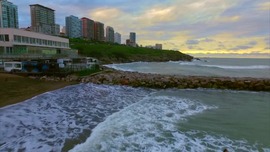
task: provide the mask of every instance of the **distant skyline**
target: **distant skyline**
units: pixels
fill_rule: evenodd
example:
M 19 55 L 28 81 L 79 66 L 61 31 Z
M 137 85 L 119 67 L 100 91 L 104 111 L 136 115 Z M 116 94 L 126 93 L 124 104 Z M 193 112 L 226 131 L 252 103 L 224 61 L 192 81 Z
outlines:
M 212 57 L 210 56 L 221 57 L 266 57 L 270 58 L 270 41 L 269 37 L 270 31 L 270 12 L 270 4 L 269 0 L 199 0 L 195 1 L 187 0 L 139 0 L 135 1 L 131 0 L 90 0 L 59 0 L 55 1 L 33 0 L 22 1 L 12 0 L 8 0 L 18 6 L 19 22 L 19 27 L 27 27 L 31 25 L 30 16 L 30 4 L 39 4 L 54 9 L 56 18 L 56 23 L 65 26 L 65 16 L 73 15 L 80 18 L 87 17 L 93 20 L 101 22 L 108 26 L 113 27 L 115 31 L 121 33 L 122 37 L 122 42 L 129 37 L 129 32 L 136 32 L 137 38 L 137 43 L 141 45 L 153 45 L 157 43 L 163 44 L 164 49 L 178 50 L 184 53 L 199 57 L 203 56 Z

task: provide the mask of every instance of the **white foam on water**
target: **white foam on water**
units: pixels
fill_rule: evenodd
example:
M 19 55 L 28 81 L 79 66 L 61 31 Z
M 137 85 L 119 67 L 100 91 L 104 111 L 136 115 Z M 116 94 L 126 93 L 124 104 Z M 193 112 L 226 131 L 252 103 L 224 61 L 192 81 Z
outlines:
M 253 70 L 260 69 L 260 70 L 264 69 L 269 70 L 270 68 L 270 66 L 266 65 L 254 65 L 242 66 L 230 65 L 232 66 L 228 65 L 219 65 L 205 64 L 205 62 L 196 60 L 195 60 L 191 62 L 174 62 L 172 63 L 177 63 L 181 65 L 194 66 L 206 67 L 213 68 L 227 69 L 234 70 Z
M 196 101 L 192 101 L 188 99 L 184 99 L 177 97 L 161 96 L 157 95 L 152 95 L 145 98 L 139 102 L 133 104 L 118 112 L 111 115 L 103 122 L 97 125 L 94 129 L 90 137 L 86 141 L 85 143 L 80 144 L 73 148 L 70 152 L 108 152 L 106 151 L 115 152 L 121 151 L 130 152 L 136 151 L 145 152 L 161 152 L 184 151 L 222 151 L 225 147 L 230 151 L 258 151 L 255 145 L 249 145 L 247 141 L 243 140 L 232 140 L 221 135 L 217 135 L 197 130 L 183 131 L 178 127 L 179 123 L 185 123 L 186 118 L 203 112 L 207 110 L 218 108 L 214 106 L 208 106 Z
M 143 100 L 132 105 L 108 117 L 105 121 L 101 123 L 95 128 L 90 136 L 85 143 L 76 146 L 71 152 L 102 151 L 145 151 L 149 152 L 153 151 L 169 151 L 174 150 L 177 143 L 174 133 L 177 133 L 177 128 L 175 128 L 175 124 L 179 121 L 185 121 L 187 116 L 191 116 L 202 112 L 205 110 L 215 108 L 214 106 L 207 106 L 197 102 L 186 99 L 182 99 L 178 97 L 173 97 L 153 95 L 143 99 Z
M 270 68 L 270 66 L 263 65 L 259 65 L 243 66 L 233 66 L 217 65 L 198 65 L 200 66 L 211 67 L 225 69 L 233 69 L 238 70 L 236 69 L 241 70 L 249 70 L 264 69 L 269 70 Z
M 61 151 L 66 139 L 73 139 L 78 137 L 86 129 L 90 130 L 96 126 L 99 123 L 105 120 L 105 118 L 113 113 L 118 111 L 129 105 L 138 101 L 142 98 L 148 95 L 152 91 L 144 89 L 126 87 L 88 84 L 81 84 L 43 94 L 21 103 L 12 106 L 6 107 L 0 109 L 0 151 L 20 151 L 35 152 L 40 151 L 44 152 L 49 151 Z
M 120 67 L 120 65 L 112 64 L 110 65 L 103 65 L 106 67 L 111 68 L 116 70 L 125 71 L 133 72 L 136 71 L 129 68 L 125 67 Z
M 136 70 L 129 68 L 128 67 L 132 65 L 138 64 L 142 63 L 145 64 L 148 62 L 134 62 L 130 63 L 118 64 L 113 64 L 103 65 L 106 67 L 118 70 L 123 71 L 135 72 Z
M 203 148 L 207 151 L 216 151 L 226 147 L 231 151 L 239 146 L 239 151 L 244 151 L 248 149 L 252 151 L 257 151 L 256 146 L 248 145 L 246 141 L 242 140 L 237 141 L 229 139 L 220 135 L 212 135 L 208 133 L 199 131 L 182 131 L 176 126 L 179 122 L 184 123 L 189 117 L 217 107 L 213 106 L 205 105 L 200 102 L 173 96 L 165 96 L 159 95 L 159 91 L 139 88 L 134 88 L 122 86 L 96 85 L 94 84 L 81 84 L 46 93 L 21 103 L 0 109 L 0 151 L 20 151 L 35 152 L 40 151 L 44 152 L 55 151 L 61 151 L 65 143 L 65 139 L 75 139 L 82 135 L 84 130 L 91 130 L 95 128 L 86 142 L 75 147 L 72 151 L 149 151 L 202 151 Z M 263 151 L 270 151 L 266 147 Z

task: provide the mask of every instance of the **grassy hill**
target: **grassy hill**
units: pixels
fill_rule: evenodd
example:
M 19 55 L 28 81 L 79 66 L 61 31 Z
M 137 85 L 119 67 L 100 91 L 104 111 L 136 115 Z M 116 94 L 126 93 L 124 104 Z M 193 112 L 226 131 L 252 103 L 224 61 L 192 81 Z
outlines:
M 155 62 L 170 61 L 177 61 L 182 60 L 189 61 L 193 59 L 193 57 L 182 53 L 177 51 L 167 50 L 157 50 L 148 48 L 138 47 L 131 47 L 123 45 L 109 43 L 103 42 L 97 42 L 78 39 L 70 39 L 71 48 L 79 50 L 79 54 L 86 56 L 89 56 L 94 57 L 98 59 L 104 63 L 121 63 L 132 62 L 141 61 L 152 62 L 157 61 Z

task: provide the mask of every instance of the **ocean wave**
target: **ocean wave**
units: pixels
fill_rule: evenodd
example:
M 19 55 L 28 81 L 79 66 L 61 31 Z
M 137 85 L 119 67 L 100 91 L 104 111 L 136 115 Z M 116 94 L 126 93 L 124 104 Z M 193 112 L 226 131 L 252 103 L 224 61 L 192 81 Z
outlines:
M 120 110 L 129 105 L 138 101 L 153 91 L 145 89 L 117 86 L 113 86 L 89 84 L 80 84 L 40 95 L 36 97 L 21 103 L 12 106 L 6 107 L 0 109 L 0 151 L 26 151 L 30 152 L 43 151 L 43 152 L 50 151 L 62 151 L 66 139 L 76 139 L 86 130 L 90 130 L 93 128 L 111 114 Z
M 248 70 L 263 69 L 270 69 L 270 66 L 263 65 L 259 65 L 245 66 L 233 66 L 217 65 L 200 65 L 198 66 L 212 67 L 224 69 L 233 69 L 238 70 L 236 69 L 241 70 Z
M 110 116 L 103 122 L 97 125 L 94 129 L 90 137 L 86 141 L 85 143 L 80 144 L 73 148 L 70 152 L 97 152 L 95 151 L 105 152 L 109 151 L 114 152 L 122 151 L 131 152 L 135 151 L 148 152 L 160 152 L 183 151 L 189 151 L 193 152 L 198 151 L 222 151 L 225 147 L 230 151 L 259 151 L 256 144 L 252 145 L 243 139 L 231 139 L 223 135 L 215 134 L 203 131 L 195 130 L 183 130 L 179 129 L 179 123 L 184 123 L 188 117 L 202 113 L 207 110 L 215 109 L 219 107 L 202 104 L 198 101 L 178 97 L 158 95 L 160 93 L 156 93 L 143 99 L 139 102 L 133 104 Z M 270 148 L 264 148 L 260 150 L 266 151 Z
M 203 62 L 199 62 L 195 61 L 196 62 L 181 62 L 178 64 L 182 65 L 193 66 L 206 67 L 215 68 L 226 69 L 245 70 L 249 70 L 264 69 L 270 69 L 270 66 L 266 65 L 258 65 L 242 66 L 236 66 L 222 65 L 218 65 L 204 64 Z
M 110 64 L 108 65 L 103 65 L 106 67 L 111 68 L 116 70 L 125 71 L 133 72 L 137 71 L 130 68 L 127 67 L 129 66 L 122 67 L 124 66 L 120 66 L 125 64 Z M 128 64 L 130 63 L 125 63 Z
M 157 152 L 164 152 L 168 151 L 179 150 L 178 144 L 182 142 L 174 133 L 178 132 L 174 124 L 178 121 L 185 121 L 186 117 L 198 114 L 208 109 L 217 108 L 214 106 L 208 106 L 195 101 L 192 101 L 188 99 L 183 99 L 178 97 L 158 96 L 152 95 L 114 114 L 108 117 L 105 121 L 101 123 L 95 128 L 90 136 L 85 143 L 77 145 L 74 149 L 70 150 L 70 152 L 78 152 L 113 151 L 125 151 L 130 152 L 134 151 Z M 194 145 L 188 145 L 193 149 Z

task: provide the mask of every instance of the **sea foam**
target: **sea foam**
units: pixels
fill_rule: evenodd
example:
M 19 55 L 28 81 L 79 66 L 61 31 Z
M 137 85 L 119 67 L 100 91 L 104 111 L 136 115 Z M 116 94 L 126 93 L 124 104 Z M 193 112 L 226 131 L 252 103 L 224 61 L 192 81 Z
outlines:
M 102 151 L 148 151 L 168 151 L 177 150 L 178 141 L 178 137 L 173 134 L 180 135 L 175 125 L 179 121 L 185 121 L 185 118 L 202 112 L 205 110 L 215 108 L 214 106 L 207 106 L 200 103 L 192 101 L 188 99 L 182 99 L 178 97 L 159 96 L 154 94 L 145 98 L 142 100 L 110 116 L 96 127 L 91 135 L 85 143 L 76 146 L 71 152 Z
M 79 144 L 69 152 L 108 152 L 106 151 L 115 152 L 121 151 L 130 152 L 136 151 L 145 152 L 160 152 L 183 151 L 189 151 L 193 152 L 200 151 L 222 151 L 225 147 L 230 151 L 258 151 L 256 145 L 251 145 L 245 140 L 234 140 L 222 135 L 214 134 L 210 132 L 195 130 L 181 130 L 178 125 L 186 122 L 189 117 L 199 114 L 207 110 L 211 110 L 219 107 L 202 104 L 201 102 L 179 97 L 161 95 L 157 92 L 144 98 L 140 101 L 129 106 L 120 111 L 115 113 L 110 116 L 103 122 L 97 125 L 90 136 L 85 143 Z
M 61 151 L 64 145 L 66 139 L 76 139 L 82 134 L 84 130 L 91 130 L 99 123 L 105 120 L 105 118 L 129 105 L 138 101 L 142 98 L 148 95 L 152 91 L 144 89 L 116 86 L 97 85 L 91 84 L 80 84 L 40 95 L 36 97 L 21 103 L 12 106 L 6 107 L 0 109 L 0 151 L 26 151 L 30 152 L 43 151 Z

